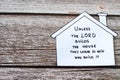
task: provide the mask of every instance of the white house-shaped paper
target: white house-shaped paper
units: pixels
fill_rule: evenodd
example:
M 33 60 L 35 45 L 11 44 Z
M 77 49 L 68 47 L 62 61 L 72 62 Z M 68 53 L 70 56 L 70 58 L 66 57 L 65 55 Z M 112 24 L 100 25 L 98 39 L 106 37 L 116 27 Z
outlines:
M 114 49 L 113 36 L 117 36 L 117 34 L 111 30 L 106 26 L 106 14 L 100 14 L 100 22 L 95 19 L 87 13 L 85 12 L 84 12 L 76 18 L 70 22 L 53 34 L 52 35 L 53 38 L 56 38 L 56 42 L 57 58 L 57 65 L 60 66 L 106 66 L 115 65 L 114 53 Z

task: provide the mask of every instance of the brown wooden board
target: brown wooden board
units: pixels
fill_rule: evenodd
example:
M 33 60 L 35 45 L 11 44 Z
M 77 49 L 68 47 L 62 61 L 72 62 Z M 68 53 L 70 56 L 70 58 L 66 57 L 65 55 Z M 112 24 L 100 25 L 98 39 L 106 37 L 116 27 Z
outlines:
M 4 48 L 8 47 L 9 48 L 29 49 L 37 49 L 46 48 L 47 46 L 47 50 L 49 48 L 54 49 L 55 47 L 55 40 L 50 37 L 52 34 L 53 33 L 62 27 L 70 21 L 76 17 L 77 16 L 57 15 L 0 15 L 0 47 Z M 120 22 L 120 18 L 119 16 L 111 17 L 108 16 L 108 24 L 109 28 L 110 28 L 114 31 L 119 34 L 120 33 L 120 29 L 119 24 L 120 26 L 119 20 Z M 119 41 L 120 35 L 118 35 L 115 39 L 115 48 L 118 49 L 119 45 Z
M 103 69 L 99 68 L 86 68 L 88 69 L 80 68 L 75 68 L 77 69 L 73 68 L 0 68 L 0 72 L 3 74 L 0 74 L 0 80 L 120 80 L 120 75 L 119 77 L 120 69 L 116 69 L 102 68 Z
M 33 13 L 50 14 L 78 14 L 84 11 L 86 11 L 90 13 L 91 14 L 95 14 L 99 12 L 105 12 L 111 15 L 120 15 L 120 4 L 119 6 L 120 0 L 101 0 L 103 1 L 99 0 L 76 0 L 78 1 L 74 0 L 0 0 L 0 13 Z
M 0 0 L 0 80 L 120 80 L 120 0 Z M 86 11 L 98 20 L 98 16 L 95 14 L 102 12 L 108 13 L 107 20 L 107 24 L 110 29 L 114 31 L 118 34 L 118 36 L 114 38 L 115 57 L 116 65 L 116 66 L 97 67 L 93 67 L 93 65 L 91 68 L 87 67 L 60 67 L 56 66 L 56 56 L 55 39 L 50 38 L 50 35 L 59 29 L 79 15 L 81 12 Z
M 0 65 L 28 65 L 50 66 L 56 66 L 56 47 L 55 39 L 53 39 L 49 36 L 63 26 L 76 17 L 78 16 L 76 15 L 44 15 L 36 14 L 38 15 L 32 14 L 1 14 L 0 17 Z M 109 16 L 108 14 L 108 20 L 107 20 L 109 28 L 110 28 L 118 34 L 118 36 L 114 39 L 115 47 L 115 55 L 116 65 L 120 65 L 120 56 L 119 58 L 120 52 L 120 29 L 119 24 L 120 26 L 119 20 L 120 22 L 120 17 L 118 16 Z M 97 16 L 93 16 L 97 19 L 99 18 Z
M 57 66 L 56 63 L 57 65 L 56 56 L 56 51 L 54 50 L 19 50 L 15 49 L 17 50 L 9 49 L 5 49 L 7 50 L 1 50 L 0 55 L 0 65 L 5 65 L 3 66 L 7 65 L 5 66 L 10 65 L 8 66 L 12 65 L 16 65 L 29 66 Z M 120 50 L 116 50 L 115 53 L 115 57 L 117 67 L 119 64 L 120 66 Z

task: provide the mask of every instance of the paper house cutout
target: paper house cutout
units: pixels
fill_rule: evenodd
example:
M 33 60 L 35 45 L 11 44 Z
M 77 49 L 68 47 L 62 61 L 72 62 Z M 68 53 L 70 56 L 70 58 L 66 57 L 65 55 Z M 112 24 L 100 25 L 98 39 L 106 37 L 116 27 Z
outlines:
M 99 14 L 100 20 L 100 22 L 95 19 L 87 13 L 85 12 L 84 12 L 76 18 L 70 22 L 53 34 L 52 35 L 53 38 L 56 38 L 56 42 L 57 58 L 57 65 L 60 66 L 104 66 L 115 65 L 114 52 L 114 48 L 113 37 L 116 36 L 117 36 L 117 34 L 111 30 L 106 26 L 106 14 Z

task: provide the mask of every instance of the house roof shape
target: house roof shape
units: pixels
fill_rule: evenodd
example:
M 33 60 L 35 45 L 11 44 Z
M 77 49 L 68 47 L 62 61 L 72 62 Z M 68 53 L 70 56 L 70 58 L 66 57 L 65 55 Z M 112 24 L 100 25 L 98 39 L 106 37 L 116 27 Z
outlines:
M 60 29 L 56 32 L 52 34 L 52 37 L 55 38 L 60 34 L 66 30 L 70 27 L 80 19 L 84 17 L 86 17 L 90 20 L 94 22 L 96 24 L 100 26 L 98 27 L 100 27 L 109 33 L 114 36 L 117 36 L 117 34 L 103 24 L 95 19 L 86 12 L 84 12 L 81 14 L 73 20 Z

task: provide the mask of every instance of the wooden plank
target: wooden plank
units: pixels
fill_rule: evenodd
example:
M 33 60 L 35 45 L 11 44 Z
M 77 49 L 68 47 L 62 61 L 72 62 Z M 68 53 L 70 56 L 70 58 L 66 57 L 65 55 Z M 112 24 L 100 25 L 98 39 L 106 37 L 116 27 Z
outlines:
M 58 29 L 66 24 L 77 16 L 73 15 L 34 15 L 18 14 L 14 15 L 10 14 L 4 15 L 6 14 L 1 14 L 0 17 L 0 65 L 35 65 L 52 66 L 56 66 L 56 60 L 55 43 L 55 39 L 53 39 L 49 36 L 54 32 L 58 30 Z M 120 22 L 120 16 L 108 16 L 108 24 L 112 30 L 119 34 L 120 34 L 120 25 L 119 20 Z M 116 64 L 116 65 L 120 65 L 120 56 L 119 58 L 120 52 L 120 35 L 118 35 L 115 39 L 114 41 L 115 43 Z M 97 16 L 93 16 L 97 19 L 99 18 Z
M 120 0 L 101 0 L 103 1 L 99 0 L 76 0 L 78 1 L 74 0 L 0 0 L 0 13 L 33 13 L 50 14 L 78 14 L 84 11 L 86 11 L 90 13 L 91 14 L 95 14 L 101 12 L 105 12 L 111 15 L 120 15 L 120 4 L 119 6 Z
M 27 50 L 11 49 L 5 49 L 7 50 L 3 49 L 3 51 L 1 48 L 0 53 L 0 66 L 2 65 L 7 66 L 14 65 L 18 66 L 16 65 L 31 66 L 56 66 L 57 63 L 56 58 L 56 50 Z M 120 50 L 116 50 L 115 53 L 115 57 L 116 65 L 120 66 Z
M 55 47 L 55 39 L 53 39 L 49 36 L 63 26 L 76 17 L 77 16 L 57 15 L 25 15 L 0 15 L 0 47 L 4 48 L 9 47 L 9 48 L 30 49 L 40 49 L 46 47 L 47 50 L 49 48 L 54 49 Z M 120 22 L 120 17 L 109 17 L 108 15 L 108 26 L 117 33 L 120 34 L 120 25 L 119 20 Z M 119 41 L 120 35 L 118 35 L 115 40 L 115 46 L 116 49 L 120 49 L 119 46 L 120 46 L 120 42 Z M 96 16 L 95 18 L 97 18 Z
M 120 71 L 120 69 L 116 69 L 102 68 L 103 69 L 99 68 L 87 68 L 89 69 L 85 68 L 87 69 L 77 68 L 78 69 L 72 68 L 0 68 L 0 80 L 120 80 L 120 75 L 119 77 Z
M 65 15 L 63 16 L 57 15 L 59 16 L 45 15 L 0 15 L 0 47 L 4 48 L 7 47 L 13 48 L 28 49 L 45 49 L 43 48 L 51 49 L 49 48 L 54 49 L 55 47 L 55 40 L 50 37 L 51 34 L 56 31 L 61 27 L 62 27 L 74 18 L 77 16 L 69 16 Z M 119 24 L 120 17 L 108 17 L 108 25 L 112 30 L 116 31 L 116 33 L 120 34 L 120 22 Z M 115 41 L 115 46 L 119 48 L 120 44 L 119 40 L 120 36 L 119 34 L 117 38 Z
M 6 49 L 6 50 L 4 49 L 0 51 L 0 65 L 22 65 L 26 66 L 24 65 L 33 66 L 56 66 L 56 54 L 55 50 L 24 50 L 10 49 Z

